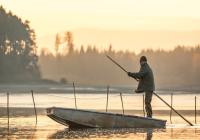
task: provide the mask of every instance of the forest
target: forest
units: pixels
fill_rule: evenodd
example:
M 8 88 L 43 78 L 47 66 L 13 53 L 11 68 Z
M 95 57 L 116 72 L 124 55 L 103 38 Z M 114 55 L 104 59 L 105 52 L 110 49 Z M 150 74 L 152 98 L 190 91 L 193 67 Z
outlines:
M 188 86 L 199 86 L 200 80 L 200 45 L 192 46 L 174 46 L 174 50 L 167 51 L 162 49 L 156 50 L 149 49 L 141 51 L 139 54 L 127 51 L 116 51 L 114 46 L 112 44 L 108 44 L 105 50 L 101 49 L 101 46 L 92 45 L 88 44 L 88 45 L 75 46 L 73 32 L 67 31 L 62 35 L 58 33 L 55 36 L 55 48 L 53 52 L 49 51 L 49 49 L 44 49 L 40 52 L 37 52 L 38 47 L 36 41 L 36 35 L 34 29 L 31 28 L 28 20 L 23 21 L 23 20 L 9 11 L 8 13 L 1 5 L 0 10 L 0 82 L 3 83 L 11 82 L 15 83 L 31 81 L 40 81 L 43 79 L 48 79 L 54 81 L 60 82 L 65 84 L 73 82 L 80 84 L 107 85 L 128 85 L 137 84 L 134 80 L 128 77 L 126 73 L 125 73 L 106 58 L 106 54 L 112 57 L 118 62 L 128 71 L 135 72 L 139 71 L 140 66 L 139 61 L 140 56 L 144 55 L 148 57 L 148 62 L 151 66 L 153 70 L 157 87 Z
M 100 51 L 97 46 L 88 45 L 79 47 L 80 49 L 76 49 L 78 47 L 74 46 L 73 39 L 73 33 L 67 32 L 62 36 L 58 34 L 55 37 L 55 54 L 54 54 L 47 50 L 43 50 L 39 58 L 39 62 L 41 70 L 43 77 L 56 80 L 58 81 L 75 82 L 83 84 L 97 84 L 104 85 L 108 84 L 113 85 L 126 85 L 137 84 L 134 80 L 128 77 L 125 73 L 106 58 L 106 54 L 107 55 L 111 56 L 125 68 L 129 71 L 135 72 L 139 71 L 140 66 L 139 61 L 140 56 L 144 55 L 148 57 L 148 62 L 151 66 L 153 70 L 157 87 L 189 86 L 195 86 L 199 85 L 200 81 L 200 46 L 176 46 L 173 50 L 169 51 L 163 50 L 154 50 L 150 49 L 144 50 L 137 54 L 133 52 L 125 51 L 115 51 L 114 46 L 108 45 L 106 50 Z

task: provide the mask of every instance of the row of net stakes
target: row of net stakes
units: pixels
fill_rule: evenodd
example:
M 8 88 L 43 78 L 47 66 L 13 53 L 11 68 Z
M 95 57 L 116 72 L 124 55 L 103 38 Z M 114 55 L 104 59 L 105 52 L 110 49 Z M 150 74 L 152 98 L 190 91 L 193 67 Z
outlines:
M 34 111 L 36 119 L 36 126 L 37 124 L 37 111 L 35 103 L 33 90 L 31 90 L 33 103 L 34 107 Z M 7 108 L 8 124 L 8 131 L 9 129 L 9 117 L 10 119 L 9 110 L 9 92 L 7 92 Z M 88 99 L 86 98 L 76 98 L 76 96 L 75 85 L 73 81 L 74 97 L 75 98 L 71 98 L 67 97 L 70 99 L 74 99 L 75 101 L 75 107 L 77 110 L 77 103 L 76 99 Z M 195 95 L 195 104 L 194 111 L 195 121 L 195 125 L 197 122 L 197 98 Z M 107 94 L 106 109 L 106 113 L 108 109 L 108 102 L 109 88 L 111 87 L 107 86 Z M 124 115 L 124 108 L 122 96 L 122 95 L 121 91 L 119 95 L 114 95 L 115 97 L 120 96 L 122 104 L 123 113 Z M 145 110 L 144 112 L 145 108 L 144 110 L 145 106 L 145 102 L 144 93 L 143 95 L 143 114 L 145 117 Z M 170 123 L 172 123 L 172 108 L 170 111 Z M 171 93 L 171 106 L 173 106 L 173 93 Z M 93 99 L 101 99 L 106 97 L 100 97 L 98 98 L 90 98 Z M 128 95 L 124 95 L 126 96 L 130 96 L 129 93 Z
M 9 135 L 10 129 L 10 104 L 9 106 L 10 102 L 10 93 L 8 92 L 6 93 L 7 99 L 7 131 Z M 31 90 L 33 103 L 34 107 L 34 110 L 36 119 L 35 123 L 37 126 L 37 110 L 36 109 L 34 97 L 33 90 Z
M 107 91 L 106 106 L 106 113 L 108 111 L 108 107 L 109 93 L 110 92 L 109 88 L 110 88 L 108 84 L 107 88 L 106 92 Z M 75 103 L 75 107 L 77 110 L 77 103 L 76 98 L 75 85 L 73 81 L 74 96 Z M 144 118 L 145 116 L 145 97 L 143 93 L 143 109 L 142 107 Z M 196 95 L 195 98 L 195 116 L 194 114 L 195 118 L 195 125 L 197 122 L 197 112 L 196 108 L 197 110 L 196 105 Z M 120 95 L 119 95 L 121 99 L 121 101 L 123 113 L 124 115 L 124 108 L 122 96 L 122 94 L 120 91 Z M 172 110 L 173 112 L 172 108 L 170 111 L 170 123 L 172 123 Z M 171 107 L 173 106 L 173 93 L 171 93 Z
M 77 110 L 77 105 L 76 96 L 75 85 L 73 81 L 73 87 L 74 91 L 73 89 L 74 93 L 75 107 Z M 107 94 L 106 107 L 106 113 L 108 110 L 108 105 L 109 91 L 109 84 L 107 87 Z M 120 95 L 122 106 L 123 116 L 124 114 L 124 108 L 122 96 L 122 94 L 120 91 Z
M 196 121 L 194 121 L 196 125 L 197 123 L 197 98 L 195 95 L 194 102 L 194 120 Z M 171 94 L 171 99 L 170 97 L 171 101 L 170 99 L 171 105 L 173 108 L 173 95 L 175 94 L 171 93 L 170 96 Z M 173 110 L 171 108 L 170 113 L 170 122 L 172 125 L 172 114 Z
M 77 110 L 77 100 L 75 87 L 75 83 L 73 81 L 73 89 L 74 97 L 75 107 Z M 106 100 L 107 98 L 106 103 L 106 113 L 108 110 L 108 104 L 109 92 L 110 92 L 109 88 L 110 88 L 108 84 L 107 86 L 107 91 L 106 89 L 107 93 L 107 96 Z M 120 96 L 122 106 L 123 116 L 124 114 L 124 106 L 123 101 L 122 94 L 121 91 L 119 95 L 116 96 Z M 143 93 L 143 107 L 142 107 L 144 118 L 145 116 L 145 108 L 144 110 L 145 106 L 145 98 Z M 100 98 L 97 99 L 99 99 L 106 98 L 104 97 Z M 69 98 L 68 96 L 68 99 L 72 99 L 74 98 Z M 80 98 L 78 99 L 82 99 L 84 98 Z M 84 99 L 86 99 L 85 97 Z M 93 97 L 92 99 L 94 99 Z

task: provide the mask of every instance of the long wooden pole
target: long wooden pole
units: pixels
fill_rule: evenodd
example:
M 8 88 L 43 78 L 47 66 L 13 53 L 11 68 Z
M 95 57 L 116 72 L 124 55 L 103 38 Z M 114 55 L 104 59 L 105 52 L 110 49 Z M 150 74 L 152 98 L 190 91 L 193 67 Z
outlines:
M 73 88 L 74 94 L 75 106 L 76 110 L 77 108 L 77 103 L 76 98 L 75 85 L 73 81 Z
M 172 108 L 170 111 L 170 122 L 172 125 Z M 173 105 L 173 93 L 171 93 L 171 108 Z
M 109 90 L 109 84 L 107 87 L 107 95 L 106 108 L 106 113 L 108 109 L 108 102 Z
M 122 104 L 123 116 L 124 114 L 124 107 L 123 102 L 122 93 L 120 92 L 121 104 Z
M 36 126 L 37 124 L 37 112 L 35 103 L 33 90 L 31 90 L 33 103 L 34 107 L 34 109 L 36 120 Z
M 119 67 L 125 72 L 127 73 L 129 72 L 125 69 L 113 59 L 109 56 L 107 54 L 106 57 Z M 140 81 L 139 80 L 133 77 L 136 81 Z
M 191 126 L 192 126 L 194 125 L 190 122 L 177 111 L 164 100 L 158 95 L 154 92 L 153 93 L 154 95 L 162 101 L 176 113 L 184 120 Z
M 109 59 L 119 67 L 125 72 L 127 73 L 128 71 L 123 68 L 123 67 L 110 57 L 111 56 L 106 55 L 108 59 Z
M 191 123 L 186 119 L 178 112 L 165 101 L 159 96 L 154 92 L 152 93 L 162 101 L 176 113 L 190 125 L 193 126 L 193 124 Z M 127 71 L 120 65 L 110 57 L 107 55 L 108 58 L 114 63 L 118 66 L 124 71 L 127 73 Z M 134 80 L 139 81 L 137 79 Z

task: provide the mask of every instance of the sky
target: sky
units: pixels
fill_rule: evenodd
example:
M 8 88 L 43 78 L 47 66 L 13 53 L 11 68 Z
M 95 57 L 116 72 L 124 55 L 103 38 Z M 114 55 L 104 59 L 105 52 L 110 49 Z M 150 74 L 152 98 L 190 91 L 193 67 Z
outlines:
M 94 44 L 99 47 L 104 47 L 113 44 L 113 47 L 118 50 L 129 50 L 138 52 L 145 48 L 160 49 L 171 49 L 177 45 L 194 45 L 199 44 L 200 40 L 199 33 L 200 35 L 200 7 L 199 9 L 200 1 L 198 0 L 0 0 L 0 4 L 8 11 L 10 10 L 24 20 L 26 19 L 30 21 L 31 27 L 35 29 L 37 36 L 37 41 L 39 48 L 53 48 L 55 35 L 57 33 L 61 33 L 65 31 L 70 31 L 74 32 L 74 42 L 77 47 L 81 45 Z M 141 35 L 138 38 L 137 34 Z M 132 37 L 136 38 L 131 39 Z

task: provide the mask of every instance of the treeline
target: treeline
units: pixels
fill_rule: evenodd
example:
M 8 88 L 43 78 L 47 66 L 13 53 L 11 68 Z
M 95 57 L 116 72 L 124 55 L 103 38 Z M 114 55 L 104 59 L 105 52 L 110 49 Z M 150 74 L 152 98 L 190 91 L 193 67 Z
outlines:
M 6 11 L 1 5 L 0 7 L 0 82 L 16 82 L 25 81 L 36 80 L 40 79 L 40 73 L 39 68 L 37 64 L 38 60 L 38 56 L 36 54 L 36 50 L 37 48 L 35 40 L 36 38 L 34 30 L 29 26 L 29 21 L 22 21 L 22 19 L 18 17 L 11 12 L 6 12 Z
M 115 51 L 112 49 L 112 45 L 108 46 L 108 49 L 103 51 L 98 50 L 97 47 L 88 45 L 87 47 L 81 46 L 81 49 L 76 49 L 75 50 L 72 39 L 70 43 L 65 43 L 65 49 L 67 53 L 63 54 L 59 53 L 59 51 L 55 54 L 47 53 L 47 51 L 43 51 L 40 56 L 40 60 L 39 63 L 41 67 L 42 75 L 46 78 L 57 80 L 72 82 L 73 81 L 80 83 L 87 84 L 99 84 L 103 85 L 107 84 L 124 85 L 136 84 L 133 80 L 106 58 L 105 55 L 109 55 L 111 56 L 129 71 L 139 71 L 139 59 L 141 55 L 146 55 L 151 66 L 154 72 L 157 87 L 164 86 L 180 86 L 199 85 L 200 81 L 200 46 L 193 47 L 181 46 L 177 46 L 174 50 L 170 51 L 158 50 L 150 50 L 152 49 L 142 51 L 141 53 L 136 55 L 135 53 L 126 51 Z M 57 47 L 61 45 L 63 47 L 61 42 Z M 70 47 L 67 45 L 71 43 Z M 72 45 L 74 49 L 70 48 Z M 72 50 L 74 51 L 69 51 L 69 49 Z

